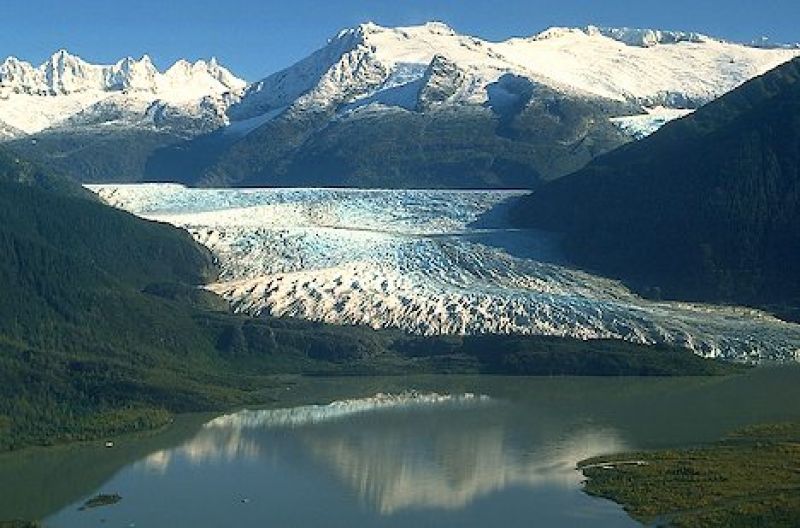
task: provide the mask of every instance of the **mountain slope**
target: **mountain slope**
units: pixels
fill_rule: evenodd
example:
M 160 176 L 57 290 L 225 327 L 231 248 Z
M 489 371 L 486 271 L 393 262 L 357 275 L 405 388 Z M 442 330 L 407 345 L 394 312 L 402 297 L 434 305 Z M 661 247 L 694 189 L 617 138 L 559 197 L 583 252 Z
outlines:
M 563 232 L 567 249 L 580 265 L 625 279 L 649 292 L 675 298 L 786 306 L 800 306 L 800 117 L 800 60 L 794 60 L 756 79 L 685 118 L 667 125 L 651 136 L 599 158 L 583 170 L 547 185 L 525 199 L 516 211 L 519 224 Z
M 296 372 L 304 368 L 324 369 L 325 361 L 334 355 L 341 361 L 389 351 L 387 341 L 359 330 L 328 329 L 302 322 L 257 321 L 227 315 L 227 305 L 214 296 L 192 286 L 214 274 L 210 255 L 183 231 L 162 224 L 147 222 L 102 204 L 78 186 L 0 151 L 0 451 L 26 445 L 95 437 L 164 425 L 171 412 L 219 409 L 267 398 L 261 392 L 275 383 L 268 375 L 275 372 Z
M 157 365 L 166 372 L 177 370 L 181 362 L 192 363 L 202 343 L 193 333 L 184 334 L 188 318 L 162 300 L 139 293 L 146 283 L 155 282 L 195 283 L 213 271 L 209 255 L 180 231 L 109 210 L 76 185 L 0 151 L 0 381 L 1 448 L 32 442 L 42 442 L 91 429 L 126 430 L 157 418 L 147 400 L 159 399 L 153 382 L 144 375 Z M 184 389 L 176 389 L 173 401 L 186 399 L 189 392 L 184 380 Z M 103 413 L 121 412 L 114 420 Z
M 686 113 L 800 53 L 797 49 L 761 49 L 719 41 L 699 34 L 632 30 L 553 28 L 531 38 L 518 38 L 496 43 L 458 34 L 444 24 L 431 23 L 420 26 L 387 28 L 368 23 L 339 33 L 323 48 L 297 64 L 249 86 L 241 100 L 230 108 L 231 128 L 217 144 L 222 145 L 202 169 L 182 181 L 207 185 L 300 185 L 394 187 L 529 187 L 580 168 L 593 158 L 639 136 L 665 119 Z M 162 152 L 152 160 L 150 179 L 164 180 L 186 159 L 208 148 L 206 141 Z M 639 116 L 635 125 L 618 117 Z
M 493 42 L 459 34 L 442 22 L 390 29 L 369 23 L 341 31 L 319 50 L 295 64 L 248 86 L 214 61 L 179 62 L 164 73 L 157 72 L 147 57 L 123 60 L 108 66 L 94 66 L 61 51 L 37 68 L 11 57 L 0 66 L 0 139 L 17 138 L 9 144 L 23 156 L 42 161 L 83 182 L 140 181 L 170 181 L 209 186 L 240 185 L 410 187 L 531 187 L 580 169 L 594 157 L 652 132 L 666 121 L 685 114 L 800 53 L 800 48 L 768 48 L 735 44 L 694 33 L 602 28 L 552 28 L 532 37 Z
M 710 101 L 749 78 L 797 55 L 799 51 L 791 49 L 762 49 L 721 41 L 699 34 L 647 30 L 587 28 L 551 28 L 530 38 L 515 38 L 496 43 L 457 33 L 444 24 L 434 22 L 419 26 L 388 28 L 370 23 L 342 31 L 324 48 L 297 64 L 249 86 L 241 102 L 230 109 L 233 119 L 243 119 L 298 103 L 306 107 L 322 109 L 348 102 L 364 105 L 374 102 L 377 94 L 417 81 L 430 82 L 429 65 L 445 60 L 463 73 L 448 81 L 452 91 L 440 100 L 463 103 L 486 103 L 488 86 L 508 72 L 561 91 L 623 102 L 636 101 L 643 105 L 674 104 L 678 98 L 687 106 Z

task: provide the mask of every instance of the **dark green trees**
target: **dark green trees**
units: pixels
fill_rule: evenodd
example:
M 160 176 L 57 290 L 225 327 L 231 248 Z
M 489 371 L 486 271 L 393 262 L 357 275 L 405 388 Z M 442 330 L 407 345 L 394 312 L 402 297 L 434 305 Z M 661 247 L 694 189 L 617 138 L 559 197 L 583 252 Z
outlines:
M 518 223 L 564 233 L 567 253 L 583 267 L 626 280 L 643 291 L 673 298 L 779 306 L 778 310 L 800 305 L 800 61 L 794 60 L 752 81 L 685 118 L 669 124 L 652 136 L 596 159 L 585 169 L 545 186 L 523 201 L 515 213 Z

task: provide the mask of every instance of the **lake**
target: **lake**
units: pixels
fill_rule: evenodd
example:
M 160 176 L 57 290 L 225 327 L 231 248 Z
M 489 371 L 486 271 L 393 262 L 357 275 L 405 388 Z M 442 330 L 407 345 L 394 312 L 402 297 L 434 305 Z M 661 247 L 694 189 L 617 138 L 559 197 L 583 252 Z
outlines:
M 244 411 L 224 416 L 183 416 L 166 432 L 138 438 L 120 438 L 110 450 L 98 445 L 41 449 L 0 457 L 0 518 L 44 518 L 45 526 L 56 528 L 107 526 L 173 527 L 264 526 L 635 526 L 617 504 L 584 495 L 575 463 L 584 458 L 617 452 L 708 442 L 746 424 L 800 419 L 800 367 L 759 368 L 744 375 L 724 378 L 541 378 L 453 377 L 298 379 L 287 389 L 286 402 L 270 409 Z M 99 493 L 118 493 L 123 499 L 117 504 L 80 511 L 83 502 Z

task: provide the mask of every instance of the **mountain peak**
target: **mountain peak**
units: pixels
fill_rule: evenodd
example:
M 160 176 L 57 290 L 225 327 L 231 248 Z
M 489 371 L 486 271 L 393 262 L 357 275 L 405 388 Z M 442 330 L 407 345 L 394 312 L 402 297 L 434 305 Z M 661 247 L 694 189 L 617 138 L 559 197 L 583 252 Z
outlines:
M 87 64 L 78 56 L 72 54 L 65 49 L 62 48 L 53 53 L 43 66 L 59 67 L 63 67 L 67 65 L 74 65 Z
M 382 26 L 372 21 L 368 21 L 357 25 L 353 30 L 358 31 L 362 33 L 368 33 L 376 31 L 382 31 L 387 29 L 387 27 Z M 348 31 L 346 29 L 342 31 Z
M 370 21 L 370 22 L 361 23 L 353 27 L 347 27 L 340 30 L 333 38 L 329 39 L 328 44 L 340 41 L 345 41 L 353 39 L 362 40 L 365 36 L 375 32 L 383 31 L 385 28 Z
M 439 21 L 430 21 L 421 26 L 428 30 L 436 33 L 453 35 L 456 34 L 456 31 L 446 23 Z
M 164 73 L 167 73 L 173 70 L 188 70 L 192 68 L 192 63 L 185 59 L 182 58 L 175 61 Z
M 72 55 L 69 51 L 64 48 L 61 48 L 53 53 L 51 56 L 51 61 L 55 62 L 62 61 L 69 59 L 80 59 L 76 55 Z
M 191 84 L 197 82 L 203 83 L 216 82 L 231 91 L 237 91 L 242 89 L 247 85 L 245 81 L 236 77 L 227 69 L 221 65 L 214 56 L 208 60 L 200 59 L 193 63 L 185 59 L 180 59 L 171 66 L 164 72 L 163 77 L 174 84 L 177 84 L 185 82 Z
M 431 21 L 416 25 L 392 27 L 380 25 L 369 20 L 354 27 L 343 29 L 337 33 L 333 40 L 342 39 L 354 36 L 361 38 L 367 38 L 370 36 L 385 33 L 396 33 L 409 38 L 416 36 L 422 33 L 444 36 L 454 36 L 458 34 L 454 29 L 445 23 L 440 21 Z

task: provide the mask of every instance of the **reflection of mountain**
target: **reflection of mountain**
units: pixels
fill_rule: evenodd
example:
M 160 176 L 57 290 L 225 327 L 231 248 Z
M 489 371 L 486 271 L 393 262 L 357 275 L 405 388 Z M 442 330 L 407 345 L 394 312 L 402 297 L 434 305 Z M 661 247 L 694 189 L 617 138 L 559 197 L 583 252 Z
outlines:
M 264 452 L 256 440 L 243 437 L 246 430 L 269 429 L 287 427 L 299 427 L 337 420 L 351 416 L 379 410 L 421 408 L 438 405 L 454 407 L 481 404 L 489 401 L 488 397 L 471 393 L 457 394 L 419 393 L 415 391 L 405 391 L 398 394 L 379 393 L 369 398 L 338 400 L 326 405 L 307 405 L 289 408 L 251 411 L 246 410 L 216 418 L 205 424 L 202 431 L 189 442 L 175 449 L 158 451 L 151 454 L 142 461 L 145 468 L 164 473 L 175 455 L 194 463 L 240 459 L 255 459 Z
M 230 415 L 224 415 L 209 422 L 205 427 L 234 429 L 253 428 L 294 427 L 336 420 L 350 416 L 379 410 L 396 409 L 405 409 L 438 405 L 470 405 L 488 402 L 488 396 L 467 393 L 455 395 L 432 393 L 421 394 L 415 391 L 405 391 L 399 394 L 378 393 L 374 397 L 342 400 L 338 400 L 326 405 L 308 405 L 290 408 L 253 411 L 246 410 Z
M 179 457 L 192 464 L 196 464 L 241 459 L 256 460 L 262 453 L 262 449 L 258 442 L 252 439 L 244 438 L 240 429 L 233 428 L 212 430 L 204 427 L 192 440 L 177 448 L 153 452 L 140 462 L 147 470 L 159 473 L 165 473 L 175 457 Z
M 527 413 L 525 420 L 515 407 L 468 395 L 413 394 L 404 396 L 379 395 L 372 398 L 343 401 L 324 406 L 307 406 L 281 410 L 249 411 L 226 416 L 209 422 L 195 438 L 180 448 L 154 453 L 142 462 L 145 468 L 165 473 L 176 457 L 192 465 L 221 461 L 275 459 L 297 464 L 297 460 L 321 463 L 373 510 L 388 516 L 403 509 L 427 508 L 460 509 L 483 496 L 512 487 L 539 487 L 576 488 L 581 478 L 574 468 L 578 461 L 591 456 L 623 450 L 626 446 L 612 429 L 582 427 L 574 431 L 550 430 Z
M 759 368 L 739 376 L 704 378 L 560 378 L 425 376 L 409 378 L 318 378 L 302 381 L 283 400 L 287 406 L 417 387 L 423 394 L 491 394 L 489 403 L 460 405 L 443 404 L 364 412 L 318 423 L 287 427 L 247 427 L 233 419 L 218 427 L 195 427 L 195 417 L 165 433 L 132 441 L 122 440 L 112 449 L 97 447 L 37 451 L 12 457 L 17 463 L 0 460 L 0 518 L 41 518 L 59 509 L 45 524 L 63 527 L 86 528 L 87 513 L 76 511 L 86 498 L 101 492 L 118 492 L 125 498 L 119 505 L 100 512 L 110 525 L 126 526 L 135 521 L 138 526 L 380 526 L 384 528 L 429 525 L 458 527 L 473 526 L 625 526 L 627 518 L 620 508 L 582 495 L 571 469 L 576 459 L 617 450 L 663 448 L 708 442 L 754 422 L 775 423 L 800 419 L 800 407 L 785 404 L 800 398 L 800 368 Z
M 505 434 L 506 424 L 468 431 L 443 427 L 420 436 L 420 432 L 409 427 L 387 428 L 360 430 L 356 437 L 319 431 L 303 439 L 315 457 L 329 464 L 340 479 L 356 491 L 363 500 L 383 514 L 391 514 L 402 509 L 427 507 L 450 509 L 462 508 L 482 496 L 514 486 L 543 486 L 573 488 L 579 484 L 581 478 L 574 468 L 578 461 L 598 454 L 622 450 L 625 446 L 613 431 L 605 430 L 581 433 L 550 445 L 543 445 L 535 441 L 528 445 L 516 445 L 508 441 Z

